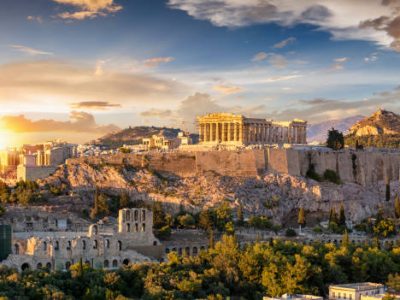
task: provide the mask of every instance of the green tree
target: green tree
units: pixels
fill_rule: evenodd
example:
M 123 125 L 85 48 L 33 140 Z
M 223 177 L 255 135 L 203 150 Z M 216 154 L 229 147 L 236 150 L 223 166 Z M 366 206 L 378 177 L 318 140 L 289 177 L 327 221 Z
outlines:
M 187 213 L 187 214 L 180 216 L 178 216 L 178 220 L 180 227 L 185 228 L 192 228 L 195 224 L 195 220 L 192 215 Z
M 333 128 L 332 129 L 328 131 L 328 135 L 327 142 L 326 141 L 327 147 L 328 147 L 334 150 L 339 150 L 343 149 L 345 144 L 344 139 L 343 133 Z
M 345 211 L 343 203 L 342 203 L 340 208 L 338 224 L 339 226 L 346 227 L 346 222 Z

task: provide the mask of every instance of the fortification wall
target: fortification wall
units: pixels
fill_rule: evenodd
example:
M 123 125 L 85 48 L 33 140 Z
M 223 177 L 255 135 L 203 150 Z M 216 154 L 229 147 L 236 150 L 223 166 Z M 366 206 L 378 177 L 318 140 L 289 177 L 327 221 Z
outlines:
M 313 165 L 317 173 L 321 175 L 328 169 L 335 171 L 340 177 L 343 182 L 351 182 L 366 186 L 381 181 L 388 181 L 399 180 L 400 160 L 400 153 L 388 153 L 376 151 L 353 151 L 349 150 L 337 151 L 330 151 L 326 149 L 321 149 L 266 148 L 262 149 L 250 149 L 234 151 L 225 150 L 221 151 L 203 151 L 189 152 L 189 151 L 165 153 L 131 154 L 120 154 L 109 156 L 72 159 L 67 160 L 67 164 L 72 164 L 84 162 L 91 164 L 126 164 L 136 167 L 146 167 L 155 171 L 172 173 L 184 177 L 195 176 L 200 173 L 211 172 L 226 176 L 248 176 L 253 177 L 261 174 L 265 171 L 288 174 L 295 176 L 305 176 L 311 165 Z

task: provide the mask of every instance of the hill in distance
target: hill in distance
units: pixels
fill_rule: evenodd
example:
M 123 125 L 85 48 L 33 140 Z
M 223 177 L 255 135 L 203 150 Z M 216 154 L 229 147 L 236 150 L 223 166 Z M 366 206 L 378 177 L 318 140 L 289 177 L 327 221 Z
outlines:
M 95 143 L 111 147 L 120 147 L 125 144 L 130 145 L 140 144 L 143 138 L 147 138 L 153 135 L 163 135 L 169 138 L 177 137 L 178 133 L 182 130 L 175 128 L 160 127 L 150 126 L 137 126 L 135 127 L 129 127 L 125 129 L 112 133 L 110 133 L 96 140 Z M 198 135 L 194 134 L 191 134 L 192 139 L 198 139 Z
M 361 115 L 353 116 L 341 119 L 335 119 L 326 121 L 319 123 L 309 125 L 307 131 L 307 137 L 308 143 L 325 143 L 327 139 L 327 134 L 329 129 L 334 128 L 346 134 L 351 126 L 365 117 Z
M 392 148 L 400 148 L 400 115 L 383 109 L 380 109 L 370 116 L 363 119 L 357 122 L 350 128 L 349 133 L 346 137 L 346 144 L 353 146 L 357 143 L 361 145 L 369 147 Z

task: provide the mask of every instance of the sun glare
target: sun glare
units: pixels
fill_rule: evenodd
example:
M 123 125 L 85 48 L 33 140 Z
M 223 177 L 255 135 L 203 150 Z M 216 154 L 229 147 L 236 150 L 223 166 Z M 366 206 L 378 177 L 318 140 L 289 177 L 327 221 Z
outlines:
M 10 145 L 10 135 L 9 133 L 4 131 L 0 131 L 0 150 L 4 149 Z

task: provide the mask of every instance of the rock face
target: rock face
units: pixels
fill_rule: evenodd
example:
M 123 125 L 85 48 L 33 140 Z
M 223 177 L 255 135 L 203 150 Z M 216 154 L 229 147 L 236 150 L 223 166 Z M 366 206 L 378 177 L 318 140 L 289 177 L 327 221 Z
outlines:
M 100 168 L 83 163 L 79 165 L 64 165 L 53 175 L 40 183 L 43 186 L 47 184 L 58 185 L 65 184 L 75 193 L 91 190 L 98 188 L 109 193 L 119 194 L 123 191 L 128 192 L 132 200 L 161 201 L 169 210 L 177 212 L 180 205 L 184 205 L 188 210 L 197 211 L 203 208 L 216 206 L 226 199 L 234 209 L 242 204 L 246 215 L 267 215 L 277 222 L 292 222 L 300 207 L 305 209 L 309 218 L 316 220 L 323 220 L 327 218 L 330 209 L 334 207 L 338 211 L 341 204 L 345 206 L 347 219 L 355 221 L 359 221 L 376 213 L 381 204 L 390 215 L 394 196 L 398 190 L 398 182 L 391 182 L 391 198 L 390 202 L 385 202 L 385 182 L 381 181 L 372 186 L 363 186 L 352 183 L 338 185 L 326 182 L 319 182 L 299 176 L 293 176 L 285 174 L 274 174 L 266 172 L 261 176 L 249 177 L 222 176 L 210 171 L 197 176 L 183 177 L 171 175 L 162 175 L 145 168 L 128 168 L 121 166 L 111 166 L 107 165 Z
M 369 117 L 365 118 L 353 125 L 350 129 L 350 134 L 361 137 L 364 136 L 390 135 L 400 135 L 400 116 L 392 112 L 381 109 Z

